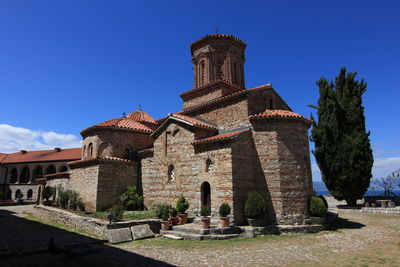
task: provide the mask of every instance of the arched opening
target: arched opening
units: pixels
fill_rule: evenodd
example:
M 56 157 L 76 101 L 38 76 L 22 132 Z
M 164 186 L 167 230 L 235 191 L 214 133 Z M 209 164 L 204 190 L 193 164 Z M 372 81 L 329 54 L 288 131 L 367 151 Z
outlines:
M 48 175 L 46 174 L 51 174 L 56 173 L 56 169 L 54 165 L 50 165 L 46 167 L 46 169 L 45 174 Z
M 127 159 L 129 160 L 130 158 L 130 149 L 128 148 L 125 149 L 124 157 L 122 158 Z
M 20 190 L 21 189 L 17 189 L 15 193 L 15 199 L 22 198 L 21 196 L 22 194 Z
M 211 210 L 211 188 L 209 183 L 207 182 L 203 182 L 201 186 L 201 205 L 204 206 L 208 206 Z
M 205 85 L 205 64 L 203 60 L 200 64 L 199 73 L 199 85 L 200 87 Z
M 30 169 L 28 167 L 24 167 L 21 173 L 19 181 L 21 183 L 28 183 L 30 179 Z
M 207 159 L 206 164 L 206 172 L 212 172 L 213 170 L 213 164 L 211 160 L 212 159 Z
M 174 181 L 175 177 L 175 172 L 174 167 L 173 165 L 169 165 L 168 170 L 168 182 Z
M 273 110 L 274 108 L 273 104 L 273 100 L 271 99 L 269 99 L 270 104 L 269 102 L 270 105 L 270 109 Z
M 14 168 L 11 170 L 10 179 L 9 183 L 16 183 L 18 179 L 18 173 L 16 168 Z
M 233 64 L 233 83 L 238 83 L 238 79 L 239 75 L 238 70 L 238 65 L 236 61 Z
M 6 199 L 11 199 L 12 197 L 12 190 L 10 189 L 8 189 Z
M 92 158 L 93 156 L 93 143 L 90 143 L 88 146 L 88 157 Z
M 58 171 L 59 172 L 67 172 L 68 170 L 67 166 L 64 165 L 60 167 Z
M 222 80 L 223 78 L 223 71 L 222 69 L 223 63 L 222 59 L 218 59 L 216 69 L 216 76 L 218 80 Z
M 33 173 L 33 180 L 40 178 L 43 176 L 43 170 L 42 166 L 36 166 Z
M 33 193 L 32 189 L 29 189 L 27 192 L 27 199 L 32 199 Z

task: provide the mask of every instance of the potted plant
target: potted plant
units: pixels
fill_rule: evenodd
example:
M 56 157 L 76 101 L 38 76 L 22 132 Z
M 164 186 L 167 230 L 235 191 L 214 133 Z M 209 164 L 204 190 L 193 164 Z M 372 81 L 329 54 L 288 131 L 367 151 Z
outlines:
M 161 220 L 162 220 L 161 223 L 161 227 L 163 231 L 165 231 L 169 229 L 171 222 L 169 219 L 169 207 L 167 206 L 165 206 L 163 212 Z
M 310 204 L 309 207 L 310 207 L 309 211 L 311 218 L 312 225 L 313 224 L 323 224 L 325 220 L 324 217 L 327 211 L 327 208 L 322 199 L 316 196 L 311 196 L 310 200 Z
M 202 206 L 201 209 L 200 213 L 201 217 L 201 224 L 203 229 L 206 229 L 210 227 L 210 219 L 211 211 L 209 207 L 207 206 Z
M 251 226 L 264 226 L 266 223 L 265 215 L 266 213 L 266 204 L 264 199 L 259 193 L 255 192 L 250 192 L 246 201 L 245 206 L 245 214 L 247 218 L 248 224 Z
M 176 208 L 171 208 L 170 210 L 170 214 L 172 225 L 177 225 L 179 221 L 178 216 L 178 212 Z
M 178 200 L 176 206 L 177 212 L 178 210 L 179 224 L 183 224 L 187 223 L 188 217 L 188 213 L 187 215 L 186 211 L 189 207 L 189 203 L 188 203 L 183 195 L 182 193 Z
M 230 214 L 231 210 L 231 209 L 228 203 L 223 203 L 219 208 L 220 221 L 219 226 L 222 227 L 229 227 L 230 224 L 228 215 Z

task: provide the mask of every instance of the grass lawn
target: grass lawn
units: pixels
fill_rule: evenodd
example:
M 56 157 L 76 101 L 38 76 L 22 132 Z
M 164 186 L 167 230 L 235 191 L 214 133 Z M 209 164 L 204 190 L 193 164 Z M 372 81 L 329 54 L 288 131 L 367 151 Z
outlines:
M 151 219 L 155 219 L 156 217 L 153 211 L 125 211 L 123 216 L 123 220 L 132 220 Z M 75 214 L 80 216 L 93 217 L 104 220 L 108 220 L 108 213 L 107 211 L 101 212 L 95 212 L 88 214 L 84 212 L 80 211 L 74 211 Z

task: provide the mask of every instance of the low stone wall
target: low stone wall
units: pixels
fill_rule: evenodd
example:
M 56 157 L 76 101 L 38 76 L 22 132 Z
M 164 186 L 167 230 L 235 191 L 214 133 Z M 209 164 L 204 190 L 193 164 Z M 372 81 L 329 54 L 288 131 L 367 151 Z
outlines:
M 400 206 L 400 196 L 364 196 L 364 202 L 375 203 L 376 203 L 377 200 L 390 200 L 394 202 L 396 206 Z
M 161 228 L 161 221 L 157 219 L 141 220 L 136 220 L 119 222 L 111 224 L 105 221 L 99 219 L 80 216 L 70 212 L 47 206 L 40 205 L 36 205 L 33 210 L 33 215 L 40 218 L 51 221 L 67 225 L 87 232 L 101 237 L 106 238 L 106 230 L 112 229 L 127 228 L 132 226 L 148 224 L 151 230 L 155 233 L 159 233 Z
M 76 215 L 70 212 L 51 207 L 40 205 L 36 205 L 33 210 L 33 215 L 40 218 L 51 221 L 67 225 L 87 232 L 101 237 L 105 237 L 105 233 L 107 222 L 98 219 L 85 217 Z

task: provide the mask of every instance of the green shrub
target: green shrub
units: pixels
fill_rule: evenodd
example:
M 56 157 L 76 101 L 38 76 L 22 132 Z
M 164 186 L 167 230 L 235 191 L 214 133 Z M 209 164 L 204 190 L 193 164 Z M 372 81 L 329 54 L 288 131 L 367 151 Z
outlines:
M 311 216 L 318 217 L 323 217 L 327 211 L 327 208 L 321 198 L 315 196 L 311 196 L 310 201 L 310 209 L 309 211 Z
M 178 209 L 178 213 L 182 214 L 186 212 L 186 211 L 189 207 L 189 203 L 188 203 L 183 195 L 182 193 L 178 200 L 176 206 L 177 211 Z
M 74 210 L 78 209 L 77 208 L 79 193 L 75 191 L 71 190 L 68 191 L 70 191 L 69 194 L 70 194 L 68 204 L 69 209 Z
M 219 208 L 219 213 L 220 217 L 226 217 L 230 214 L 231 210 L 231 209 L 228 203 L 223 203 Z
M 54 197 L 52 198 L 54 199 L 56 191 L 56 188 L 51 186 L 47 186 L 43 188 L 43 197 L 46 201 L 48 204 L 50 200 L 50 198 Z
M 245 206 L 245 214 L 247 218 L 255 219 L 262 218 L 265 216 L 266 210 L 266 204 L 264 199 L 259 193 L 255 192 L 250 192 L 246 201 Z
M 120 196 L 120 199 L 126 210 L 137 210 L 141 209 L 143 201 L 143 197 L 138 194 L 136 186 L 128 186 L 126 191 Z
M 116 222 L 121 221 L 124 213 L 124 209 L 122 205 L 118 204 L 120 205 L 114 205 L 110 210 L 113 216 L 112 217 L 112 222 Z
M 85 207 L 84 203 L 83 203 L 81 198 L 78 198 L 77 201 L 77 206 L 80 211 L 85 211 Z
M 209 207 L 207 206 L 202 206 L 200 211 L 200 215 L 204 217 L 209 216 L 211 215 L 211 211 Z
M 170 212 L 170 216 L 172 217 L 176 217 L 178 214 L 178 212 L 176 208 L 172 208 L 171 206 Z
M 160 219 L 162 218 L 164 211 L 165 208 L 171 209 L 172 207 L 169 205 L 164 204 L 160 204 L 156 206 L 154 212 L 155 216 Z
M 161 220 L 162 218 L 162 221 L 168 221 L 169 217 L 170 210 L 170 206 L 169 205 L 165 205 L 163 211 L 162 216 Z

